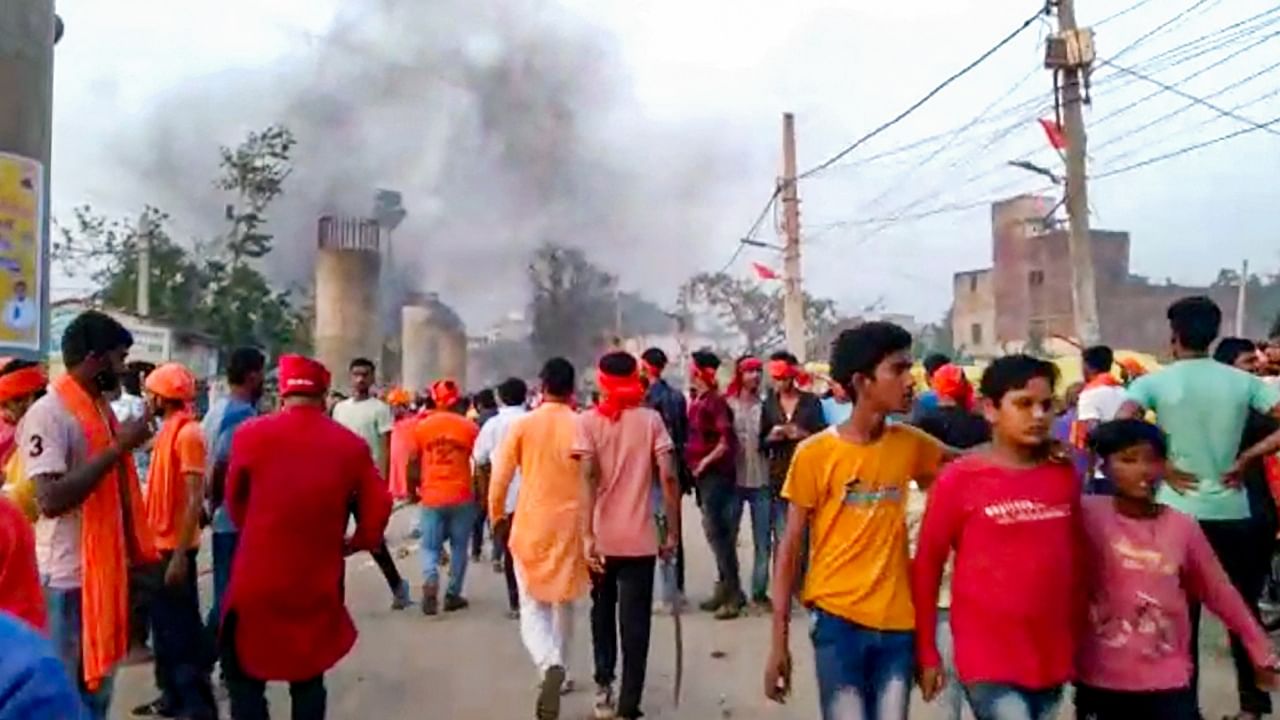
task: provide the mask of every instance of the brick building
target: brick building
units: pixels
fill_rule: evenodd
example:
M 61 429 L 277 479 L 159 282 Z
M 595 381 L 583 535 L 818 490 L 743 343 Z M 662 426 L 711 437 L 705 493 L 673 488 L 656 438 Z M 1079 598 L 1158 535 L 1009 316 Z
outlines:
M 1045 197 L 1022 195 L 992 205 L 992 267 L 955 273 L 953 281 L 952 331 L 956 348 L 977 358 L 989 358 L 1034 344 L 1051 347 L 1055 338 L 1072 338 L 1075 326 L 1067 229 L 1052 218 L 1053 201 Z M 1169 335 L 1165 312 L 1171 302 L 1189 295 L 1210 295 L 1222 307 L 1228 329 L 1236 304 L 1235 289 L 1152 284 L 1145 278 L 1131 274 L 1129 263 L 1130 238 L 1127 232 L 1093 230 L 1091 246 L 1099 308 L 1100 331 L 1104 342 L 1114 347 L 1162 355 L 1167 351 Z M 1246 328 L 1255 334 L 1262 328 Z

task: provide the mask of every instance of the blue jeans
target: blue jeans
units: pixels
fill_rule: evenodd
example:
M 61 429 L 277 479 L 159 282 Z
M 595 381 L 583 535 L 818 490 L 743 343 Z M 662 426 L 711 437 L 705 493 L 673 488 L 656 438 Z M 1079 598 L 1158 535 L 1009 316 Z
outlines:
M 44 594 L 47 605 L 50 640 L 69 675 L 75 682 L 83 702 L 87 708 L 90 720 L 106 720 L 109 712 L 114 676 L 114 672 L 102 681 L 97 692 L 88 692 L 83 679 L 81 644 L 82 640 L 81 588 L 60 589 L 44 586 Z
M 939 609 L 938 616 L 936 642 L 942 661 L 945 683 L 942 690 L 935 703 L 940 709 L 942 720 L 962 720 L 965 698 L 964 691 L 956 673 L 954 658 L 954 643 L 950 625 L 948 609 Z
M 216 637 L 221 618 L 221 604 L 230 580 L 231 570 L 235 552 L 238 545 L 238 532 L 213 532 L 211 549 L 213 572 L 213 594 L 211 607 L 206 621 L 209 628 Z
M 914 669 L 914 639 L 911 631 L 882 631 L 864 627 L 814 607 L 811 612 L 815 667 L 817 675 L 820 707 L 823 720 L 853 717 L 887 720 L 907 718 Z
M 988 683 L 975 683 L 964 686 L 970 705 L 977 720 L 1048 720 L 1055 716 L 1063 696 L 1063 686 L 1046 689 L 1034 690 L 1006 684 Z
M 472 501 L 453 505 L 437 507 L 423 507 L 421 511 L 421 558 L 423 569 L 424 584 L 436 586 L 439 581 L 439 561 L 446 538 L 450 545 L 450 577 L 446 594 L 460 596 L 467 568 L 469 544 L 477 508 Z
M 733 507 L 735 516 L 732 523 L 735 543 L 741 526 L 744 503 L 750 513 L 754 554 L 751 581 L 752 599 L 761 599 L 767 595 L 770 571 L 771 535 L 771 519 L 772 491 L 769 487 L 752 488 L 736 487 L 737 498 Z

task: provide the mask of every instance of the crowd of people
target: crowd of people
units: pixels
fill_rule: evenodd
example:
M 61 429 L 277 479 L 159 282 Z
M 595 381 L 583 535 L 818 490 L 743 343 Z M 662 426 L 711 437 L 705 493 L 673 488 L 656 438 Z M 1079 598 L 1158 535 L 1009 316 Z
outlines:
M 441 378 L 421 392 L 379 384 L 374 361 L 351 359 L 345 395 L 337 396 L 329 369 L 307 357 L 286 354 L 275 361 L 276 410 L 262 408 L 272 373 L 262 352 L 246 347 L 228 353 L 225 392 L 198 418 L 198 378 L 177 362 L 137 371 L 125 365 L 133 337 L 111 316 L 89 310 L 69 324 L 61 341 L 66 373 L 51 381 L 37 363 L 13 359 L 0 366 L 0 410 L 16 431 L 0 511 L 0 718 L 107 718 L 116 670 L 132 658 L 152 656 L 157 697 L 132 711 L 133 717 L 215 719 L 224 693 L 234 720 L 266 719 L 265 683 L 288 682 L 293 718 L 325 717 L 325 675 L 353 646 L 357 632 L 344 601 L 345 557 L 367 551 L 382 571 L 395 611 L 414 607 L 414 593 L 383 538 L 394 501 L 415 507 L 422 576 L 416 604 L 424 616 L 467 611 L 466 577 L 490 537 L 493 568 L 505 577 L 509 614 L 539 676 L 531 710 L 538 720 L 559 719 L 562 695 L 573 688 L 569 658 L 576 606 L 589 599 L 595 718 L 641 718 L 653 611 L 685 612 L 684 495 L 693 495 L 716 570 L 700 608 L 724 622 L 752 613 L 772 616 L 763 691 L 785 703 L 792 683 L 790 630 L 796 601 L 806 607 L 823 720 L 907 717 L 913 687 L 951 719 L 1038 720 L 1055 717 L 1069 693 L 1082 720 L 1198 719 L 1199 619 L 1205 604 L 1230 630 L 1241 720 L 1265 716 L 1280 665 L 1258 612 L 1277 536 L 1276 496 L 1280 494 L 1280 345 L 1219 337 L 1221 311 L 1201 296 L 1169 307 L 1173 362 L 1159 370 L 1120 360 L 1103 345 L 1082 350 L 1083 382 L 1062 390 L 1057 365 L 1022 353 L 994 359 L 973 383 L 966 368 L 939 355 L 924 358 L 927 392 L 918 393 L 911 334 L 892 323 L 868 322 L 841 333 L 832 346 L 828 377 L 815 378 L 787 351 L 724 360 L 708 349 L 691 353 L 683 394 L 663 350 L 605 352 L 587 383 L 563 357 L 545 361 L 534 387 L 517 377 L 468 397 L 453 379 Z M 196 557 L 207 529 L 212 553 L 212 609 L 202 618 Z M 749 517 L 752 554 L 745 582 L 738 551 L 740 530 Z

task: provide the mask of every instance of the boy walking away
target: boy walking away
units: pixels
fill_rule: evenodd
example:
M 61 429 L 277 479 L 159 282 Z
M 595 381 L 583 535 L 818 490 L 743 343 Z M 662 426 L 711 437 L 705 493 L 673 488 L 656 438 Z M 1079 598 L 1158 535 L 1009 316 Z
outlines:
M 671 462 L 672 444 L 658 413 L 641 405 L 644 395 L 635 358 L 625 352 L 612 352 L 599 360 L 598 383 L 602 396 L 595 409 L 579 416 L 573 453 L 581 462 L 581 473 L 589 489 L 587 511 L 590 522 L 588 536 L 595 538 L 591 577 L 592 587 L 591 622 L 597 692 L 594 711 L 596 720 L 641 718 L 640 706 L 647 664 L 656 556 L 671 557 L 679 537 L 675 529 L 680 517 L 679 490 Z M 649 508 L 650 487 L 656 474 L 661 479 L 665 516 L 670 519 L 660 548 L 654 515 Z M 622 642 L 622 680 L 615 713 L 613 689 L 620 631 Z
M 35 528 L 37 559 L 47 602 L 50 637 L 71 678 L 77 680 L 91 719 L 101 720 L 108 717 L 114 668 L 125 658 L 130 636 L 130 571 L 158 561 L 146 515 L 140 485 L 131 454 L 151 436 L 147 416 L 117 425 L 106 404 L 106 394 L 116 389 L 133 336 L 111 316 L 90 310 L 73 319 L 63 334 L 61 350 L 68 371 L 52 383 L 51 392 L 34 403 L 19 428 L 17 452 L 25 453 L 25 471 L 34 484 L 40 515 Z
M 477 510 L 472 481 L 471 456 L 479 431 L 475 423 L 463 416 L 460 391 L 452 380 L 441 380 L 433 384 L 431 392 L 436 409 L 423 416 L 414 431 L 418 456 L 409 466 L 409 483 L 411 491 L 417 494 L 421 502 L 421 558 L 424 581 L 421 608 L 424 615 L 438 614 L 439 566 L 445 539 L 450 543 L 450 577 L 444 600 L 444 612 L 453 612 L 470 606 L 462 594 L 468 562 L 467 548 Z
M 210 684 L 213 648 L 200 617 L 196 561 L 200 541 L 199 524 L 203 498 L 207 453 L 202 431 L 190 406 L 196 395 L 195 375 L 178 363 L 166 363 L 148 374 L 145 385 L 150 412 L 163 420 L 153 443 L 146 493 L 146 514 L 164 570 L 164 583 L 152 599 L 151 614 L 155 658 L 154 673 L 159 699 L 134 710 L 134 716 L 162 715 L 192 720 L 216 719 L 217 710 Z
M 394 426 L 394 419 L 390 405 L 371 394 L 376 378 L 376 365 L 365 357 L 352 360 L 349 367 L 352 396 L 338 402 L 332 409 L 332 418 L 341 425 L 361 437 L 369 447 L 374 463 L 385 483 L 390 483 L 391 434 Z M 406 609 L 411 603 L 408 584 L 400 574 L 384 540 L 371 554 L 390 588 L 393 597 L 392 610 Z
M 703 527 L 717 565 L 718 580 L 711 597 L 700 606 L 705 611 L 713 611 L 717 620 L 737 618 L 745 604 L 735 543 L 734 508 L 736 501 L 735 439 L 732 413 L 718 387 L 717 374 L 721 362 L 715 354 L 704 349 L 692 354 L 691 381 L 693 399 L 689 407 L 689 439 L 686 448 L 686 458 L 696 485 L 703 518 Z
M 587 492 L 572 452 L 577 432 L 576 416 L 570 404 L 574 395 L 575 372 L 568 360 L 553 357 L 541 370 L 542 402 L 536 409 L 514 424 L 495 456 L 488 503 L 489 516 L 493 522 L 504 517 L 507 491 L 517 469 L 522 479 L 509 541 L 520 594 L 520 627 L 522 639 L 540 674 L 540 687 L 534 715 L 539 720 L 558 720 L 561 690 L 565 688 L 572 635 L 574 602 L 586 594 L 589 586 L 588 553 L 595 542 L 589 535 Z
M 750 515 L 754 555 L 751 582 L 752 602 L 762 609 L 770 608 L 767 595 L 772 541 L 772 513 L 775 491 L 770 485 L 769 471 L 761 446 L 761 431 L 762 411 L 761 382 L 764 366 L 758 358 L 744 355 L 736 361 L 733 378 L 726 390 L 726 399 L 732 411 L 736 438 L 735 470 L 737 481 L 733 526 L 735 540 L 741 528 L 744 504 Z
M 489 467 L 490 471 L 497 448 L 502 444 L 515 422 L 526 415 L 527 387 L 523 380 L 514 377 L 508 379 L 497 387 L 497 397 L 501 405 L 496 416 L 481 428 L 473 450 L 472 459 L 477 468 Z M 519 618 L 519 596 L 514 567 L 510 552 L 509 536 L 517 502 L 520 482 L 520 471 L 516 470 L 509 485 L 501 519 L 492 524 L 497 558 L 495 562 L 504 574 L 507 587 L 509 607 L 509 617 Z M 480 502 L 487 502 L 487 497 L 478 498 Z
M 902 720 L 907 714 L 913 669 L 912 630 L 915 619 L 912 604 L 905 515 L 908 486 L 912 480 L 927 488 L 944 458 L 943 446 L 911 426 L 886 423 L 888 415 L 907 412 L 913 400 L 911 335 L 892 323 L 870 322 L 841 333 L 832 348 L 831 375 L 855 402 L 850 420 L 799 444 L 782 494 L 789 504 L 786 531 L 778 551 L 773 586 L 772 646 L 765 672 L 765 695 L 778 702 L 784 701 L 792 684 L 789 627 L 792 593 L 806 533 L 810 536 L 809 563 L 802 597 L 813 618 L 812 637 L 820 707 L 824 720 L 854 717 Z
M 1070 465 L 1049 461 L 1049 431 L 1054 409 L 1055 365 L 1026 355 L 997 358 L 984 372 L 981 385 L 985 413 L 994 431 L 989 453 L 967 456 L 948 466 L 930 491 L 913 571 L 918 660 L 923 698 L 931 702 L 943 685 L 941 662 L 936 641 L 937 604 L 943 568 L 954 549 L 956 556 L 950 612 L 957 672 L 977 720 L 1038 720 L 1054 717 L 1066 683 L 1072 680 L 1077 631 L 1082 619 L 1080 527 L 1080 484 Z
M 1190 684 L 1192 676 L 1190 605 L 1203 601 L 1244 644 L 1258 680 L 1272 685 L 1278 661 L 1266 634 L 1223 570 L 1198 523 L 1191 517 L 1154 501 L 1166 458 L 1166 439 L 1157 427 L 1139 420 L 1120 420 L 1100 425 L 1090 434 L 1090 445 L 1115 489 L 1113 497 L 1085 497 L 1082 507 L 1090 571 L 1086 577 L 1090 619 L 1081 641 L 1075 704 L 1080 720 L 1198 720 L 1199 710 Z
M 227 677 L 233 720 L 266 720 L 269 715 L 264 689 L 268 681 L 288 681 L 294 719 L 323 720 L 328 702 L 323 675 L 351 650 L 358 634 L 342 598 L 346 555 L 375 548 L 382 540 L 391 507 L 390 497 L 363 441 L 325 415 L 325 399 L 330 377 L 323 365 L 309 358 L 287 354 L 279 360 L 279 381 L 283 407 L 279 412 L 244 423 L 235 434 L 227 477 L 227 507 L 241 534 L 231 581 L 225 601 L 220 640 L 221 664 Z M 346 527 L 354 514 L 355 530 L 348 538 Z
M 1219 307 L 1207 297 L 1188 297 L 1173 303 L 1168 311 L 1175 362 L 1130 384 L 1120 418 L 1141 418 L 1147 409 L 1156 412 L 1156 421 L 1168 437 L 1171 462 L 1156 496 L 1157 501 L 1196 518 L 1236 589 L 1250 606 L 1255 608 L 1269 568 L 1271 541 L 1263 524 L 1251 515 L 1248 496 L 1240 483 L 1240 470 L 1280 449 L 1280 433 L 1274 433 L 1241 453 L 1237 451 L 1251 410 L 1280 418 L 1280 391 L 1255 376 L 1211 359 L 1207 350 L 1218 335 L 1222 317 Z M 1258 690 L 1251 663 L 1239 637 L 1232 636 L 1232 646 L 1242 718 L 1254 718 L 1271 713 L 1271 696 Z M 1191 605 L 1191 651 L 1198 670 L 1199 605 Z M 1198 672 L 1193 672 L 1191 689 L 1198 692 Z

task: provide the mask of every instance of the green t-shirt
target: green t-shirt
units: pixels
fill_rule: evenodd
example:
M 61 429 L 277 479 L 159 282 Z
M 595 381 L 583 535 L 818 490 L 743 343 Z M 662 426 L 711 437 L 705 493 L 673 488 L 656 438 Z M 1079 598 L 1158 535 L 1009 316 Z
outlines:
M 1155 412 L 1157 422 L 1169 438 L 1169 458 L 1173 466 L 1196 477 L 1200 486 L 1195 490 L 1182 495 L 1165 484 L 1158 490 L 1158 501 L 1203 520 L 1225 520 L 1244 519 L 1250 516 L 1248 497 L 1243 488 L 1227 488 L 1221 480 L 1238 456 L 1244 428 L 1250 409 L 1269 414 L 1280 401 L 1280 392 L 1257 377 L 1209 358 L 1180 360 L 1169 366 L 1135 381 L 1127 390 L 1128 398 Z
M 348 398 L 335 405 L 332 414 L 333 419 L 362 438 L 369 446 L 376 467 L 381 471 L 387 459 L 384 455 L 384 437 L 392 431 L 394 420 L 390 407 L 378 398 L 370 397 L 363 400 Z

